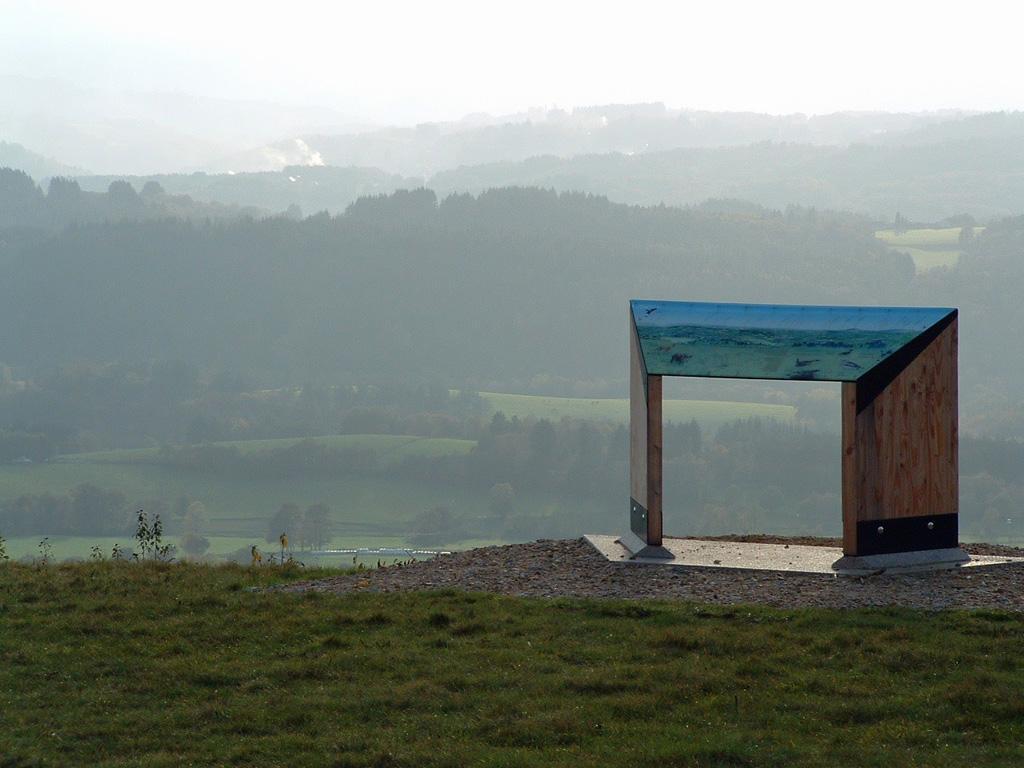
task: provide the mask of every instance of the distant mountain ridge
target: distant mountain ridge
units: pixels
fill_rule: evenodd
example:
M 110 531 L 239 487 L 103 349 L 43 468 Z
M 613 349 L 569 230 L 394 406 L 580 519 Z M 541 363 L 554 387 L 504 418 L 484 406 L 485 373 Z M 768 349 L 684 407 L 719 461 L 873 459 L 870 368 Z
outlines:
M 286 163 L 299 162 L 292 138 L 315 131 L 357 131 L 366 128 L 366 122 L 329 108 L 291 105 L 268 102 L 210 98 L 193 94 L 119 91 L 83 87 L 62 80 L 0 75 L 0 139 L 28 145 L 43 155 L 62 158 L 63 162 L 102 173 L 132 174 L 205 170 L 274 170 Z M 292 142 L 292 149 L 284 153 L 279 149 L 269 153 L 251 150 L 287 140 Z
M 55 176 L 73 176 L 87 174 L 86 170 L 65 164 L 32 151 L 20 144 L 0 140 L 0 166 L 22 171 L 37 179 Z
M 844 146 L 855 143 L 898 140 L 902 136 L 925 136 L 932 127 L 968 119 L 976 113 L 955 110 L 925 113 L 844 112 L 826 115 L 777 115 L 670 108 L 661 103 L 591 105 L 571 109 L 533 109 L 510 115 L 470 114 L 459 120 L 407 126 L 379 126 L 328 107 L 213 98 L 184 93 L 147 93 L 86 88 L 59 80 L 0 75 L 0 139 L 23 144 L 39 154 L 104 175 L 276 171 L 293 164 L 372 167 L 394 175 L 425 178 L 460 166 L 519 161 L 544 154 L 562 157 L 615 152 L 637 154 L 683 148 L 746 145 L 765 141 Z
M 302 140 L 327 164 L 371 166 L 402 175 L 425 176 L 467 165 L 519 161 L 544 154 L 562 157 L 616 152 L 634 154 L 681 148 L 739 146 L 766 141 L 842 146 L 920 132 L 933 125 L 961 119 L 968 113 L 955 111 L 930 113 L 840 113 L 816 116 L 797 114 L 786 115 L 671 109 L 661 103 L 591 106 L 567 111 L 558 109 L 534 111 L 502 117 L 476 116 L 460 121 L 388 128 L 339 135 L 319 134 L 302 136 Z
M 289 166 L 281 171 L 262 173 L 79 177 L 83 190 L 104 191 L 114 179 L 126 178 L 138 189 L 152 179 L 173 194 L 186 194 L 197 200 L 252 206 L 279 213 L 297 205 L 305 215 L 323 210 L 338 214 L 360 197 L 425 186 L 444 196 L 510 186 L 539 187 L 604 195 L 617 202 L 644 205 L 692 206 L 719 199 L 743 200 L 778 211 L 794 205 L 846 211 L 890 222 L 897 212 L 915 221 L 936 222 L 964 213 L 983 220 L 1024 213 L 1024 116 L 1010 115 L 1003 118 L 969 119 L 966 126 L 936 127 L 905 135 L 905 142 L 859 143 L 846 146 L 769 142 L 727 147 L 695 147 L 634 154 L 612 152 L 566 157 L 543 155 L 524 160 L 461 166 L 426 177 L 387 173 L 375 167 Z

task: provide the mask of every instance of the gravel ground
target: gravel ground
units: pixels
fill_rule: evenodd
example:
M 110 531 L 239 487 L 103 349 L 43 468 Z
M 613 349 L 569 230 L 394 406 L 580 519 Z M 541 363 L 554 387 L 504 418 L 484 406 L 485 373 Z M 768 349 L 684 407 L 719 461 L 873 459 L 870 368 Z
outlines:
M 957 609 L 998 609 L 1024 612 L 1024 565 L 1014 564 L 903 575 L 881 575 L 859 578 L 763 571 L 757 572 L 729 569 L 674 567 L 609 562 L 582 539 L 570 540 L 545 540 L 524 544 L 480 548 L 403 566 L 394 566 L 283 586 L 284 591 L 359 592 L 381 592 L 452 589 L 538 597 L 584 597 L 640 599 L 675 599 L 714 604 L 762 604 L 784 608 L 805 607 L 852 608 L 870 606 L 901 606 L 930 610 Z M 1023 550 L 987 545 L 964 545 L 973 554 L 1024 555 Z M 775 537 L 725 537 L 731 539 L 762 540 L 774 543 L 831 544 L 830 540 L 787 539 Z

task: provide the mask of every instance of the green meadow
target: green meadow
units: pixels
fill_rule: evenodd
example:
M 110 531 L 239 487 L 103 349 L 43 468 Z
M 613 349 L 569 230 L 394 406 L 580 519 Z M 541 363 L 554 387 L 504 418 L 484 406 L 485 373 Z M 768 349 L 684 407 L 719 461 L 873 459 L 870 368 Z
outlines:
M 212 444 L 219 447 L 234 448 L 244 455 L 290 448 L 302 442 L 310 441 L 328 448 L 337 449 L 354 449 L 371 451 L 384 463 L 398 463 L 409 457 L 431 457 L 451 455 L 465 455 L 473 449 L 475 441 L 462 439 L 422 437 L 418 436 L 370 434 L 356 435 L 323 435 L 310 438 L 284 438 L 218 442 Z M 112 463 L 152 462 L 158 461 L 160 452 L 157 447 L 72 454 L 60 457 L 59 462 Z
M 109 562 L 45 567 L 0 564 L 0 766 L 155 767 L 189 765 L 400 767 L 647 765 L 761 768 L 1020 765 L 1024 759 L 1024 619 L 1020 614 L 859 610 L 779 610 L 748 606 L 720 607 L 673 602 L 522 599 L 448 591 L 413 594 L 293 594 L 259 590 L 269 584 L 325 572 Z
M 456 515 L 472 517 L 487 514 L 489 500 L 487 492 L 465 487 L 420 483 L 384 477 L 351 477 L 278 479 L 242 478 L 145 463 L 137 459 L 115 464 L 108 456 L 100 461 L 81 460 L 25 466 L 0 466 L 0 485 L 6 498 L 26 494 L 65 492 L 84 482 L 124 492 L 132 504 L 156 498 L 170 503 L 183 495 L 204 504 L 209 522 L 204 534 L 211 540 L 210 555 L 223 554 L 257 543 L 262 547 L 268 519 L 286 501 L 305 507 L 323 502 L 331 508 L 331 546 L 357 547 L 409 546 L 417 515 L 435 506 L 446 506 Z M 584 502 L 535 494 L 525 489 L 517 494 L 516 511 L 526 516 L 582 516 L 588 513 Z M 130 538 L 109 539 L 102 537 L 50 536 L 54 558 L 86 557 L 94 544 L 109 552 L 115 541 L 131 546 Z M 40 536 L 9 538 L 8 551 L 12 557 L 37 556 Z M 475 543 L 469 540 L 446 542 L 446 546 L 468 547 Z
M 629 401 L 625 398 L 579 398 L 480 392 L 488 413 L 503 412 L 507 417 L 542 418 L 557 421 L 563 418 L 617 422 L 625 424 L 628 420 Z M 795 420 L 797 410 L 794 406 L 744 402 L 692 400 L 664 400 L 663 405 L 663 417 L 666 422 L 686 423 L 695 419 L 701 427 L 710 431 L 737 420 L 753 418 L 769 419 L 787 422 Z
M 323 503 L 331 509 L 329 547 L 412 547 L 418 516 L 435 507 L 447 507 L 455 517 L 471 520 L 489 515 L 489 491 L 466 484 L 429 483 L 383 474 L 295 477 L 196 469 L 171 464 L 157 447 L 63 455 L 39 464 L 0 464 L 0 501 L 24 495 L 64 494 L 85 483 L 124 493 L 129 504 L 144 507 L 153 500 L 171 504 L 183 497 L 203 504 L 208 522 L 202 533 L 210 540 L 209 555 L 225 555 L 264 541 L 269 519 L 284 502 L 303 507 Z M 560 419 L 567 418 L 625 423 L 628 406 L 626 399 L 585 399 L 490 393 L 480 393 L 489 414 L 501 411 L 509 417 Z M 415 457 L 465 456 L 477 445 L 474 440 L 371 434 L 324 436 L 306 439 L 329 448 L 371 451 L 384 468 Z M 694 419 L 709 431 L 734 420 L 754 417 L 794 422 L 797 409 L 791 406 L 732 402 L 668 400 L 665 404 L 666 421 L 687 422 Z M 516 487 L 515 509 L 517 517 L 538 520 L 593 520 L 593 510 L 585 501 Z M 132 546 L 131 537 L 52 536 L 47 540 L 53 559 L 86 558 L 94 546 L 109 554 L 114 545 Z M 299 437 L 215 443 L 211 445 L 232 448 L 246 455 L 289 448 L 301 442 Z M 40 536 L 8 537 L 8 553 L 16 558 L 40 556 Z M 498 541 L 477 541 L 470 532 L 467 539 L 444 542 L 443 546 L 461 548 Z
M 171 502 L 183 496 L 203 503 L 209 521 L 204 533 L 210 540 L 210 555 L 226 554 L 263 541 L 267 521 L 282 503 L 291 502 L 303 507 L 324 502 L 331 509 L 331 547 L 409 547 L 417 515 L 435 506 L 446 506 L 456 515 L 472 517 L 487 514 L 489 499 L 486 491 L 469 487 L 424 483 L 386 476 L 288 477 L 233 476 L 229 473 L 198 471 L 160 463 L 159 449 L 149 448 L 68 455 L 39 464 L 0 465 L 0 493 L 3 499 L 32 494 L 64 493 L 84 483 L 124 492 L 130 503 L 144 505 L 148 499 Z M 314 442 L 345 448 L 372 449 L 385 464 L 415 456 L 465 455 L 476 443 L 469 440 L 382 435 L 345 435 L 313 438 Z M 584 503 L 523 491 L 517 493 L 516 511 L 527 516 L 581 515 L 586 512 Z M 49 540 L 53 558 L 87 557 L 94 545 L 109 553 L 115 543 L 132 547 L 131 537 L 51 536 Z M 8 538 L 7 549 L 11 557 L 38 556 L 40 536 Z M 236 446 L 247 453 L 286 447 L 299 441 L 288 439 L 214 444 Z M 468 540 L 448 542 L 449 546 L 465 547 L 487 542 Z
M 922 272 L 939 267 L 951 267 L 957 264 L 962 253 L 959 245 L 961 227 L 921 228 L 897 232 L 893 230 L 880 230 L 874 233 L 877 238 L 887 244 L 892 250 L 904 253 L 910 256 L 914 262 L 916 271 Z M 973 227 L 975 236 L 980 233 L 985 227 Z

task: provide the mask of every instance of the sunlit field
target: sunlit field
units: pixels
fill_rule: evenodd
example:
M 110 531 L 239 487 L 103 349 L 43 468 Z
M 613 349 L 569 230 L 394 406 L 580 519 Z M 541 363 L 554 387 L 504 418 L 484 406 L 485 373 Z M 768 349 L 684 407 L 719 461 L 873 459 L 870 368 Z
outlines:
M 926 228 L 912 229 L 897 233 L 893 230 L 880 230 L 875 233 L 876 237 L 884 242 L 894 250 L 909 255 L 914 262 L 916 271 L 921 272 L 940 267 L 954 267 L 958 262 L 962 252 L 959 246 L 959 238 L 963 228 L 957 227 L 947 228 Z M 973 227 L 975 237 L 983 231 L 985 227 Z

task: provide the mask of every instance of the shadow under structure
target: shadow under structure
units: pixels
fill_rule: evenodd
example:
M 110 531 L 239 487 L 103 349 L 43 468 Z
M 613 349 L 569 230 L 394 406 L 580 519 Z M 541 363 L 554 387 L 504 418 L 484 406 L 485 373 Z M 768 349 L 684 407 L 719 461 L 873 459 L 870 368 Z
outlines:
M 843 558 L 836 562 L 836 570 L 878 567 L 953 566 L 969 558 L 958 545 L 958 459 L 957 312 L 956 308 L 777 305 L 632 300 L 629 305 L 630 428 L 630 530 L 619 540 L 637 558 L 672 558 L 663 544 L 662 476 L 662 378 L 666 376 L 842 382 L 842 502 Z

